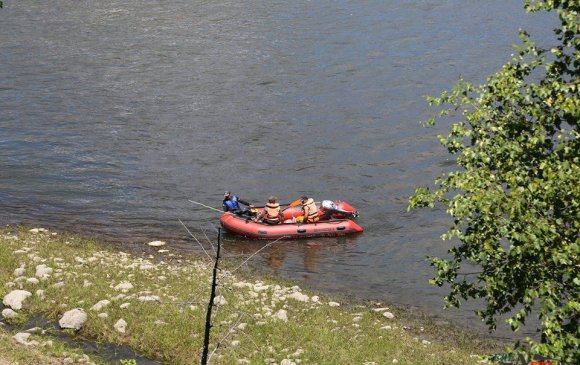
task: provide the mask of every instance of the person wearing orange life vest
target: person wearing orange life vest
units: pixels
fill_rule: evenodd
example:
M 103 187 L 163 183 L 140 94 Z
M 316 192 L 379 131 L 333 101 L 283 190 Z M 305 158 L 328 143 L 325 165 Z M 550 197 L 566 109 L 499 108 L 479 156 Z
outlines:
M 306 196 L 301 197 L 302 209 L 304 214 L 303 217 L 296 217 L 297 222 L 308 223 L 315 223 L 319 221 L 319 213 L 318 208 L 315 203 L 313 199 Z
M 264 208 L 262 212 L 257 215 L 256 221 L 261 221 L 265 224 L 274 225 L 282 223 L 282 217 L 280 204 L 277 201 L 277 197 L 273 196 L 270 196 L 267 203 Z

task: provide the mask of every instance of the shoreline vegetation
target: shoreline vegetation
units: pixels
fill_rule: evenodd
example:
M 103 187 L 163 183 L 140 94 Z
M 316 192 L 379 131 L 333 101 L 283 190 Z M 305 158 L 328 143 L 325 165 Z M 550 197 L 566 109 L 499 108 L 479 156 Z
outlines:
M 182 254 L 156 240 L 141 253 L 123 252 L 109 244 L 67 233 L 55 232 L 40 228 L 6 226 L 0 229 L 0 310 L 0 365 L 16 364 L 111 363 L 100 356 L 66 344 L 55 332 L 59 326 L 68 338 L 128 347 L 154 363 L 182 365 L 200 362 L 213 264 L 209 257 Z M 327 294 L 318 294 L 281 279 L 263 277 L 235 260 L 221 259 L 209 350 L 211 364 L 365 364 L 473 364 L 484 361 L 481 356 L 504 352 L 505 348 L 497 339 L 487 338 L 450 325 L 435 324 L 427 317 L 415 318 L 403 310 L 384 303 L 347 301 Z M 28 328 L 29 319 L 39 316 L 58 326 Z M 114 361 L 123 364 L 139 364 L 139 359 L 128 358 Z

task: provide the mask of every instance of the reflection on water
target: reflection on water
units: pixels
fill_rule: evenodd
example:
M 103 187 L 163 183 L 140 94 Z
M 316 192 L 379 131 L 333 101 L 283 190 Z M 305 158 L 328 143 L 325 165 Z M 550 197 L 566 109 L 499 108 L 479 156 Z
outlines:
M 226 233 L 224 249 L 227 255 L 248 256 L 255 252 L 260 250 L 260 260 L 271 268 L 280 271 L 290 271 L 294 272 L 301 271 L 306 278 L 310 274 L 315 274 L 319 273 L 318 266 L 324 263 L 326 256 L 338 253 L 341 251 L 354 249 L 357 241 L 360 235 L 358 234 L 346 237 L 328 237 L 311 239 L 293 240 L 286 240 L 274 242 L 236 239 L 233 235 Z
M 412 305 L 442 316 L 442 291 L 426 284 L 433 273 L 424 257 L 445 254 L 450 243 L 438 240 L 450 222 L 442 211 L 406 213 L 407 200 L 414 186 L 430 184 L 434 176 L 453 165 L 434 138 L 446 126 L 424 129 L 418 123 L 429 115 L 422 97 L 449 87 L 460 75 L 479 83 L 507 59 L 520 27 L 540 36 L 554 19 L 541 15 L 524 15 L 520 0 L 487 0 L 483 12 L 480 1 L 302 1 L 193 1 L 151 2 L 105 0 L 96 2 L 21 0 L 2 9 L 0 27 L 0 224 L 28 223 L 98 235 L 119 242 L 143 242 L 163 238 L 177 249 L 198 251 L 177 219 L 200 235 L 218 225 L 218 214 L 191 205 L 189 198 L 219 207 L 223 190 L 232 190 L 256 204 L 272 194 L 290 202 L 303 194 L 329 200 L 345 199 L 362 212 L 359 222 L 366 232 L 354 237 L 280 242 L 266 249 L 253 264 L 285 277 L 298 279 L 315 289 Z M 265 244 L 227 236 L 226 249 L 234 254 L 254 252 Z M 446 315 L 473 323 L 469 309 Z

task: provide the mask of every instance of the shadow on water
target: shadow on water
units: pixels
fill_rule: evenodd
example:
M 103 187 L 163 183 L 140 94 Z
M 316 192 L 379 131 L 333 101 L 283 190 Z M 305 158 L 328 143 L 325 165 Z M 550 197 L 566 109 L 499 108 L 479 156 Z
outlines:
M 56 323 L 48 321 L 45 317 L 37 315 L 31 317 L 25 324 L 16 326 L 8 326 L 10 329 L 23 332 L 36 327 L 40 328 L 50 336 L 59 340 L 65 343 L 72 348 L 81 350 L 85 354 L 95 356 L 111 364 L 119 364 L 121 360 L 127 360 L 134 359 L 139 365 L 160 365 L 160 362 L 150 359 L 140 355 L 128 346 L 123 346 L 107 343 L 101 343 L 88 339 L 80 339 L 74 338 L 64 332 Z

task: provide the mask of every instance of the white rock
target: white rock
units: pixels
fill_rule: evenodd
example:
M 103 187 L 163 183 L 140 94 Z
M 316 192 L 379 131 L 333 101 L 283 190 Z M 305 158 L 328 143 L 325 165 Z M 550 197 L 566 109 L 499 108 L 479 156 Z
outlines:
M 393 328 L 389 325 L 381 327 L 381 329 L 386 330 L 390 330 Z
M 166 243 L 163 241 L 151 241 L 153 242 L 149 242 L 148 245 L 152 247 L 157 247 L 164 246 Z
M 255 292 L 265 291 L 269 289 L 269 285 L 263 285 L 262 283 L 258 283 L 252 287 Z
M 159 252 L 157 253 L 166 253 L 170 251 L 166 249 L 161 249 L 157 251 Z
M 113 301 L 117 301 L 117 300 L 125 298 L 127 296 L 124 294 L 118 294 L 117 296 L 111 297 L 112 302 Z
M 156 320 L 154 323 L 157 325 L 166 325 L 167 323 L 161 320 Z
M 231 342 L 231 345 L 234 346 L 234 347 L 239 345 L 240 343 L 240 341 L 239 340 L 235 340 Z
M 294 357 L 298 357 L 304 353 L 305 351 L 306 350 L 300 348 L 296 350 L 292 355 Z
M 14 270 L 14 275 L 15 277 L 19 277 L 24 275 L 26 270 L 24 269 L 26 268 L 21 267 Z
M 130 305 L 130 303 L 124 303 L 120 305 L 120 307 L 121 309 L 125 309 L 129 307 Z
M 39 233 L 39 229 L 37 228 L 32 228 L 34 229 L 30 229 L 29 232 L 32 233 L 36 234 Z
M 385 317 L 388 319 L 393 319 L 394 317 L 393 313 L 386 311 L 388 312 L 384 312 L 383 315 Z
M 10 307 L 15 310 L 18 310 L 22 308 L 22 302 L 27 298 L 33 294 L 29 292 L 24 290 L 14 290 L 5 296 L 3 300 L 3 304 Z
M 311 301 L 314 303 L 319 303 L 320 301 L 320 300 L 319 296 L 315 296 L 317 295 L 311 297 Z
M 236 327 L 240 330 L 245 330 L 247 326 L 247 323 L 241 323 Z
M 108 313 L 104 312 L 103 313 L 99 313 L 97 316 L 100 318 L 108 318 Z
M 336 307 L 340 306 L 340 304 L 336 302 L 332 302 L 332 301 L 327 304 L 332 307 Z
M 44 299 L 45 297 L 45 291 L 41 289 L 37 289 L 35 293 L 40 299 Z
M 297 364 L 289 359 L 283 359 L 280 364 L 281 365 L 295 365 Z
M 120 319 L 114 324 L 114 328 L 120 333 L 125 333 L 126 331 L 127 322 L 125 320 L 121 319 Z
M 2 314 L 3 318 L 10 319 L 14 318 L 18 316 L 17 312 L 9 308 L 5 308 L 2 312 Z
M 120 291 L 118 290 L 125 292 L 133 288 L 133 285 L 129 282 L 122 282 L 113 288 L 118 291 Z
M 287 311 L 283 309 L 280 309 L 273 317 L 280 320 L 285 321 L 285 322 L 288 321 Z
M 53 288 L 60 288 L 65 286 L 65 282 L 63 281 L 59 281 L 61 282 L 58 282 L 52 285 Z
M 38 278 L 44 278 L 48 277 L 53 273 L 53 269 L 45 265 L 46 264 L 42 264 L 37 266 L 36 267 L 36 271 L 35 276 Z
M 376 312 L 381 312 L 385 311 L 389 309 L 388 307 L 385 307 L 381 308 L 374 308 L 373 311 Z
M 18 333 L 12 337 L 16 340 L 15 341 L 21 344 L 27 346 L 36 345 L 40 344 L 36 341 L 28 341 L 28 339 L 31 335 L 31 333 L 27 333 L 21 332 L 22 333 Z
M 148 296 L 140 296 L 136 299 L 142 302 L 155 301 L 159 301 L 160 299 L 160 297 L 155 295 L 152 295 Z
M 233 284 L 234 287 L 240 288 L 244 287 L 253 288 L 253 285 L 250 283 L 240 281 Z
M 98 302 L 90 308 L 90 310 L 95 311 L 99 311 L 103 308 L 107 306 L 108 306 L 111 302 L 108 300 L 105 299 Z
M 310 299 L 308 295 L 303 294 L 299 292 L 295 292 L 289 295 L 288 294 L 288 298 L 294 299 L 301 302 L 308 302 Z
M 393 363 L 398 363 L 398 360 L 397 359 L 393 359 L 392 362 Z
M 59 320 L 59 324 L 61 328 L 71 328 L 77 330 L 79 330 L 87 319 L 87 314 L 83 310 L 79 308 L 75 308 L 64 313 L 63 317 Z
M 86 288 L 91 286 L 92 284 L 91 282 L 86 279 L 84 279 L 83 284 L 83 288 Z
M 37 278 L 33 277 L 29 278 L 27 278 L 26 281 L 28 283 L 35 285 L 39 283 L 39 280 Z
M 427 340 L 422 340 L 422 344 L 427 345 L 431 344 L 431 342 Z
M 214 305 L 226 305 L 227 303 L 226 299 L 222 296 L 221 295 L 214 298 Z

